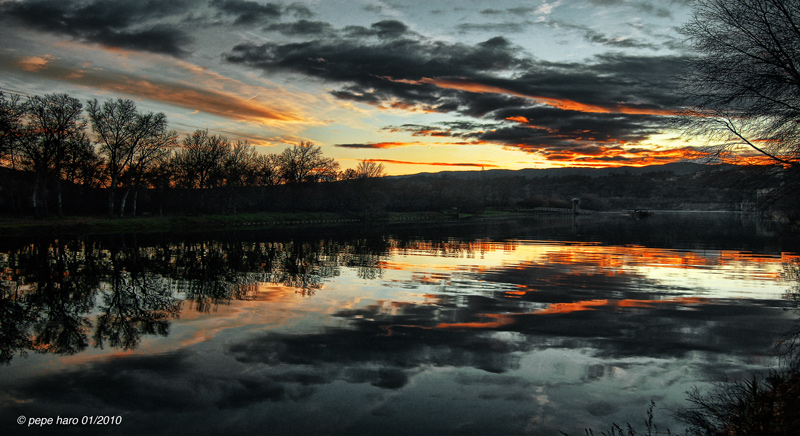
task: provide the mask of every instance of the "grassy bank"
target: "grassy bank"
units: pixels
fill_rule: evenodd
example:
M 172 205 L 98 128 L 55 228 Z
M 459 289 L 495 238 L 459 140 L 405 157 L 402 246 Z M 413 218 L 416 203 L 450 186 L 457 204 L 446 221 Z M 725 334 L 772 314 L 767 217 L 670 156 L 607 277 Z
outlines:
M 92 234 L 115 233 L 182 232 L 189 231 L 220 230 L 234 228 L 268 228 L 340 225 L 364 222 L 364 220 L 334 213 L 259 213 L 251 214 L 183 216 L 119 218 L 95 217 L 73 217 L 36 219 L 0 218 L 0 236 L 20 236 L 38 234 Z M 377 222 L 434 221 L 455 219 L 454 215 L 425 212 L 409 212 L 407 213 L 392 213 Z M 499 216 L 496 212 L 486 216 Z M 461 219 L 471 218 L 462 214 Z

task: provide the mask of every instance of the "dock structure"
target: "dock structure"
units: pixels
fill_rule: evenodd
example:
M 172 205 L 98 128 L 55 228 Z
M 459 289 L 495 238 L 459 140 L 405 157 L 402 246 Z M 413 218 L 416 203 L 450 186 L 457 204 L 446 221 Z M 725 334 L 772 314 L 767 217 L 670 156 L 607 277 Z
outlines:
M 513 211 L 518 212 L 546 213 L 571 215 L 582 215 L 591 214 L 596 212 L 592 210 L 588 210 L 577 208 L 566 208 L 544 207 L 534 207 L 532 208 L 514 208 Z
M 651 217 L 654 214 L 650 211 L 645 209 L 630 209 L 632 210 L 628 210 L 628 215 L 633 218 L 638 219 L 643 219 Z

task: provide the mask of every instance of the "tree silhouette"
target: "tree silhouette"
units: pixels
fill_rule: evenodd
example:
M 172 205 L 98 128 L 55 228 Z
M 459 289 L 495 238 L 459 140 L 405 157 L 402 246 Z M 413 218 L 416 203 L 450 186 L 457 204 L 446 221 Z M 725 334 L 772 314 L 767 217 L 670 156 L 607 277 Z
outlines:
M 14 152 L 17 144 L 20 138 L 22 126 L 22 120 L 24 113 L 24 108 L 18 95 L 12 94 L 9 98 L 0 90 L 0 164 L 6 165 L 11 167 L 15 166 Z
M 682 120 L 683 127 L 691 134 L 701 135 L 720 144 L 715 150 L 717 157 L 735 156 L 745 150 L 754 151 L 769 162 L 794 167 L 800 162 L 800 53 L 800 0 L 695 0 L 693 18 L 681 28 L 695 54 L 688 62 L 683 84 L 690 106 Z
M 102 105 L 95 99 L 88 102 L 87 108 L 93 129 L 98 138 L 101 152 L 106 156 L 106 171 L 109 179 L 108 210 L 109 217 L 114 215 L 115 201 L 115 191 L 122 177 L 128 169 L 135 156 L 139 155 L 153 143 L 161 143 L 159 139 L 168 136 L 166 116 L 162 113 L 139 113 L 133 100 L 119 99 L 106 101 Z
M 223 185 L 225 173 L 224 162 L 226 157 L 230 154 L 231 144 L 224 136 L 210 135 L 207 130 L 197 130 L 190 135 L 185 137 L 181 147 L 177 152 L 173 160 L 176 171 L 176 181 L 178 185 L 183 187 L 205 189 L 217 187 Z
M 65 164 L 71 149 L 85 146 L 85 122 L 82 116 L 83 107 L 80 101 L 66 94 L 51 94 L 40 97 L 32 96 L 24 106 L 24 129 L 17 144 L 21 164 L 35 174 L 30 202 L 38 215 L 41 206 L 39 199 L 43 197 L 44 184 L 51 178 L 55 181 L 57 196 L 57 209 L 59 217 L 63 217 L 62 187 L 61 183 Z
M 357 177 L 362 178 L 373 178 L 384 177 L 386 174 L 385 169 L 383 164 L 375 162 L 371 160 L 361 160 L 356 169 L 356 173 Z
M 302 142 L 301 144 L 293 146 L 284 150 L 278 157 L 280 171 L 284 182 L 288 184 L 298 184 L 310 182 L 329 181 L 336 180 L 338 172 L 339 165 L 334 159 L 324 157 L 320 146 L 315 146 L 309 142 Z

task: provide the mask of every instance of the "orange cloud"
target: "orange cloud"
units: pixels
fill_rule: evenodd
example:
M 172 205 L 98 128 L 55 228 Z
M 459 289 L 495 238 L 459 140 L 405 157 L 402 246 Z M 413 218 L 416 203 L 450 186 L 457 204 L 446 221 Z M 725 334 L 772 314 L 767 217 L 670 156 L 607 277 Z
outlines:
M 292 110 L 262 103 L 255 99 L 241 96 L 241 91 L 246 88 L 249 92 L 260 91 L 269 94 L 269 90 L 257 87 L 250 87 L 207 71 L 199 67 L 183 62 L 160 65 L 167 61 L 155 55 L 148 57 L 141 54 L 139 61 L 152 63 L 157 67 L 191 76 L 187 82 L 158 80 L 136 76 L 97 67 L 91 68 L 85 65 L 78 69 L 55 61 L 48 55 L 39 57 L 34 56 L 15 59 L 12 54 L 10 63 L 5 58 L 10 55 L 0 55 L 0 68 L 15 72 L 15 67 L 47 79 L 62 81 L 149 99 L 234 120 L 261 123 L 286 122 L 306 122 L 305 118 Z M 218 85 L 225 81 L 229 87 L 243 88 L 231 91 L 223 89 Z
M 392 148 L 399 147 L 420 145 L 420 143 L 410 142 L 382 142 L 378 143 L 365 143 L 343 144 L 336 144 L 335 147 L 350 148 L 378 149 Z
M 53 58 L 51 55 L 46 55 L 42 56 L 30 56 L 24 57 L 17 62 L 18 66 L 25 71 L 30 72 L 36 72 L 44 69 L 52 62 Z
M 232 94 L 196 88 L 182 84 L 170 83 L 162 83 L 124 76 L 117 79 L 111 79 L 99 84 L 101 88 L 163 102 L 190 109 L 194 109 L 233 120 L 262 122 L 269 121 L 302 121 L 299 117 L 239 96 Z
M 561 162 L 575 166 L 593 167 L 638 166 L 657 165 L 688 160 L 700 159 L 706 156 L 704 152 L 695 148 L 689 147 L 661 150 L 637 149 L 627 149 L 620 147 L 602 147 L 562 149 L 552 151 L 539 149 L 527 144 L 518 144 L 517 147 L 529 152 L 543 155 L 544 159 L 550 162 Z
M 407 161 L 384 159 L 371 159 L 371 161 L 383 163 L 395 164 L 412 165 L 446 166 L 449 167 L 468 167 L 491 168 L 496 168 L 499 166 L 492 164 L 468 163 L 423 162 Z
M 386 79 L 401 83 L 414 84 L 431 84 L 440 88 L 453 89 L 475 93 L 487 93 L 502 94 L 529 99 L 564 110 L 592 113 L 613 113 L 659 115 L 678 115 L 678 111 L 647 108 L 641 108 L 615 104 L 609 105 L 597 105 L 587 104 L 568 99 L 539 96 L 523 93 L 505 88 L 469 81 L 465 79 L 423 78 L 419 80 L 392 79 L 387 77 Z
M 529 121 L 526 117 L 522 116 L 513 116 L 505 118 L 506 120 L 513 121 L 524 124 L 528 124 L 530 122 Z

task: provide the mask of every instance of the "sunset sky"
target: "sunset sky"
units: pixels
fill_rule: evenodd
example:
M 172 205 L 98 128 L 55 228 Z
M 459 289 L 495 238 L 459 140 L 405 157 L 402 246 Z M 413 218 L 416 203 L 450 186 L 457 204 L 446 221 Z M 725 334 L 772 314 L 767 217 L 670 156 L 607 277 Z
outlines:
M 674 78 L 687 51 L 677 30 L 690 16 L 687 0 L 424 1 L 378 0 L 133 0 L 0 0 L 0 90 L 25 96 L 64 92 L 82 100 L 120 98 L 134 99 L 141 110 L 166 112 L 172 128 L 183 134 L 201 128 L 233 140 L 247 140 L 263 153 L 275 153 L 301 141 L 311 141 L 347 169 L 365 158 L 383 162 L 389 175 L 452 170 L 543 168 L 559 166 L 609 166 L 665 163 L 693 157 L 693 145 L 683 141 L 667 126 L 680 103 Z

